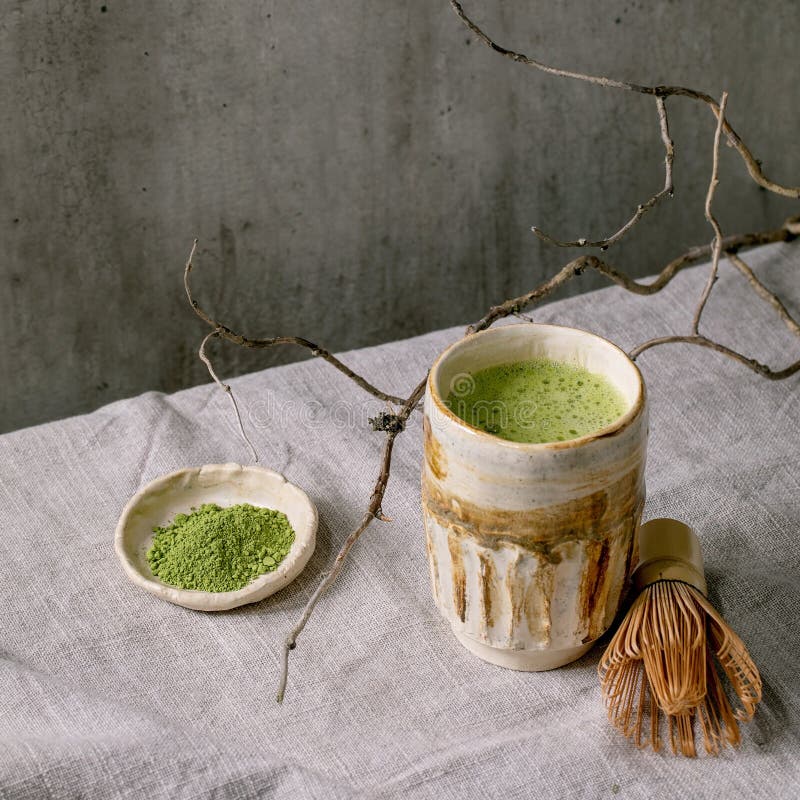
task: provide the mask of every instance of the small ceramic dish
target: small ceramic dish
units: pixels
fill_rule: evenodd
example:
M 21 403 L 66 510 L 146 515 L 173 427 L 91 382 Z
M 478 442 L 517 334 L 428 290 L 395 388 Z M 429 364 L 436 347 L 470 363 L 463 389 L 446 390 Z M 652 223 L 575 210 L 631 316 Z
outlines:
M 267 469 L 230 463 L 183 469 L 156 479 L 145 486 L 131 498 L 123 510 L 115 531 L 115 551 L 128 577 L 133 583 L 170 602 L 192 609 L 208 611 L 224 610 L 260 601 L 285 587 L 302 571 L 315 549 L 318 518 L 317 510 L 304 491 L 286 480 L 283 475 Z M 273 509 L 285 513 L 295 532 L 295 540 L 288 554 L 275 570 L 261 575 L 239 590 L 227 592 L 208 592 L 182 589 L 166 584 L 153 574 L 146 557 L 154 536 L 153 528 L 168 525 L 178 513 L 187 513 L 205 503 L 213 503 L 225 507 L 242 503 Z

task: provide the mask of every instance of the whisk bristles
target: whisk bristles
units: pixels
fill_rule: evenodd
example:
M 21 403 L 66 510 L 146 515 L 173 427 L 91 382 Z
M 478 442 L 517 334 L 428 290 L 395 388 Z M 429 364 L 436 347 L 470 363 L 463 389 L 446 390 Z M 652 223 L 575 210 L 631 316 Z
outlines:
M 728 744 L 735 746 L 740 742 L 739 722 L 750 720 L 761 697 L 761 678 L 742 641 L 728 626 L 700 591 L 678 580 L 659 580 L 642 590 L 612 639 L 599 665 L 601 685 L 611 723 L 640 747 L 651 745 L 657 752 L 661 746 L 661 717 L 665 718 L 672 752 L 695 757 L 695 727 L 699 727 L 706 752 L 715 755 Z M 739 701 L 738 708 L 732 706 L 725 692 L 723 674 Z

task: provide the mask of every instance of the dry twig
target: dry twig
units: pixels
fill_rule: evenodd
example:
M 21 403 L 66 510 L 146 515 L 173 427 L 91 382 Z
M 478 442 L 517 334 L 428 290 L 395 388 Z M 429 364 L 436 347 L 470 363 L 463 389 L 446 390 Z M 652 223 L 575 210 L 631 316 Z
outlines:
M 643 203 L 639 204 L 633 216 L 615 233 L 605 239 L 590 241 L 584 238 L 572 241 L 560 241 L 547 234 L 534 225 L 531 230 L 542 240 L 557 247 L 595 247 L 605 250 L 625 236 L 646 213 L 665 197 L 674 195 L 673 174 L 673 167 L 675 151 L 674 144 L 670 136 L 665 100 L 662 96 L 657 95 L 656 99 L 661 137 L 665 150 L 665 176 L 664 187 Z
M 197 241 L 196 239 L 184 270 L 184 288 L 191 307 L 200 318 L 215 331 L 216 335 L 235 344 L 252 349 L 268 349 L 275 346 L 286 345 L 293 345 L 308 349 L 312 355 L 326 361 L 365 391 L 379 399 L 397 404 L 403 404 L 404 399 L 384 392 L 353 371 L 327 350 L 304 338 L 292 336 L 286 336 L 257 339 L 246 337 L 213 319 L 199 304 L 194 298 L 190 286 L 189 276 L 193 268 L 192 260 L 196 250 Z
M 780 370 L 774 370 L 767 365 L 746 356 L 720 343 L 710 340 L 702 335 L 671 335 L 652 339 L 633 348 L 629 354 L 632 359 L 636 359 L 640 354 L 654 347 L 666 344 L 677 344 L 681 343 L 695 345 L 713 350 L 742 364 L 763 377 L 773 380 L 779 380 L 787 378 L 800 371 L 800 359 Z
M 692 248 L 667 264 L 651 283 L 641 283 L 595 256 L 582 255 L 565 265 L 558 273 L 529 292 L 490 308 L 486 315 L 468 327 L 466 333 L 473 333 L 489 327 L 501 318 L 520 313 L 552 294 L 570 279 L 589 269 L 596 271 L 626 290 L 639 295 L 653 295 L 663 290 L 680 271 L 709 257 L 713 250 L 713 245 L 700 245 Z M 771 243 L 793 241 L 798 235 L 798 218 L 792 217 L 779 228 L 767 231 L 726 237 L 722 239 L 722 251 L 728 254 Z
M 665 266 L 652 282 L 641 283 L 597 257 L 585 255 L 571 261 L 549 279 L 527 293 L 490 308 L 482 318 L 467 328 L 466 336 L 487 328 L 502 318 L 514 316 L 531 321 L 522 311 L 541 302 L 570 280 L 588 269 L 596 271 L 627 291 L 647 296 L 661 292 L 682 269 L 711 256 L 712 262 L 708 281 L 699 301 L 690 335 L 672 335 L 653 338 L 630 351 L 632 359 L 655 346 L 680 343 L 695 345 L 713 350 L 772 380 L 784 379 L 800 371 L 800 359 L 783 369 L 775 370 L 697 332 L 699 323 L 715 281 L 721 255 L 726 254 L 735 268 L 744 275 L 756 293 L 772 305 L 790 331 L 800 337 L 800 327 L 777 296 L 768 290 L 738 254 L 745 249 L 776 242 L 789 242 L 800 235 L 800 217 L 793 217 L 774 230 L 724 237 L 711 212 L 711 205 L 717 185 L 719 144 L 723 133 L 740 155 L 754 181 L 769 191 L 788 197 L 800 198 L 800 188 L 783 186 L 766 178 L 760 164 L 725 118 L 726 94 L 719 104 L 707 94 L 680 86 L 647 86 L 556 68 L 498 45 L 467 16 L 458 0 L 449 0 L 460 20 L 485 44 L 507 58 L 553 75 L 584 81 L 596 85 L 655 96 L 662 140 L 665 151 L 665 175 L 664 188 L 638 207 L 633 216 L 613 235 L 598 241 L 581 240 L 561 242 L 534 228 L 540 238 L 558 246 L 598 247 L 605 249 L 623 238 L 647 212 L 673 191 L 672 169 L 674 157 L 674 145 L 670 136 L 665 99 L 671 96 L 687 97 L 708 106 L 716 118 L 713 170 L 706 201 L 706 216 L 715 231 L 713 243 L 694 247 Z M 374 519 L 386 521 L 382 506 L 389 478 L 395 441 L 424 394 L 426 378 L 422 379 L 407 399 L 399 398 L 382 391 L 350 369 L 328 351 L 301 337 L 248 338 L 217 322 L 193 298 L 189 282 L 195 247 L 184 269 L 185 291 L 193 310 L 212 330 L 203 340 L 199 353 L 212 377 L 231 397 L 242 435 L 248 442 L 231 389 L 218 378 L 205 352 L 206 343 L 215 336 L 255 350 L 286 344 L 300 346 L 326 361 L 375 398 L 398 405 L 399 412 L 385 414 L 374 427 L 386 433 L 378 476 L 366 509 L 358 524 L 345 540 L 328 571 L 324 573 L 284 643 L 277 700 L 282 701 L 286 691 L 290 654 L 321 598 L 340 574 L 353 547 Z
M 718 270 L 723 238 L 721 229 L 712 211 L 713 200 L 719 181 L 718 175 L 719 161 L 719 148 L 721 132 L 724 119 L 724 112 L 727 101 L 727 92 L 724 92 L 720 103 L 720 111 L 715 132 L 712 167 L 712 172 L 706 196 L 704 211 L 707 220 L 714 230 L 714 237 L 712 245 L 712 262 L 707 281 L 696 308 L 692 325 L 692 335 L 698 335 L 700 319 L 718 276 Z
M 395 416 L 398 425 L 385 425 L 386 436 L 378 477 L 365 512 L 358 525 L 348 536 L 338 552 L 330 570 L 322 574 L 319 583 L 307 602 L 297 622 L 287 636 L 283 646 L 277 700 L 282 703 L 286 691 L 290 654 L 321 598 L 339 576 L 353 547 L 374 519 L 386 520 L 382 508 L 390 473 L 394 443 L 424 393 L 427 376 L 416 387 Z M 711 245 L 702 245 L 691 249 L 668 264 L 651 284 L 642 284 L 593 256 L 582 256 L 569 263 L 554 276 L 526 294 L 491 308 L 483 318 L 469 327 L 465 336 L 486 329 L 499 320 L 509 316 L 516 316 L 533 321 L 521 314 L 523 310 L 539 303 L 567 282 L 587 269 L 593 269 L 628 291 L 642 296 L 658 293 L 683 269 L 707 257 L 711 251 Z M 746 366 L 758 374 L 773 380 L 783 379 L 800 371 L 800 360 L 781 370 L 774 370 L 704 336 L 668 336 L 650 340 L 630 352 L 632 358 L 657 345 L 673 343 L 688 343 L 712 349 Z M 762 246 L 767 243 L 793 241 L 798 235 L 798 219 L 792 218 L 779 229 L 729 237 L 722 240 L 723 250 L 730 255 L 746 248 Z M 754 281 L 783 309 L 783 313 L 791 322 L 786 324 L 797 326 L 783 306 L 753 275 Z M 216 327 L 202 342 L 220 334 Z M 193 309 L 198 308 L 187 291 Z M 354 379 L 355 384 L 364 387 Z
M 532 67 L 548 74 L 578 80 L 607 88 L 618 89 L 653 96 L 662 100 L 670 96 L 683 97 L 705 104 L 718 120 L 721 115 L 719 104 L 709 94 L 686 87 L 661 85 L 649 86 L 557 68 L 523 54 L 506 48 L 498 44 L 469 17 L 458 0 L 450 0 L 451 7 L 467 28 L 485 45 L 501 55 L 517 63 Z M 674 149 L 669 134 L 666 106 L 662 102 L 659 106 L 659 122 L 666 151 L 665 162 L 665 188 L 637 208 L 637 212 L 618 232 L 607 238 L 595 241 L 583 238 L 569 242 L 560 242 L 534 227 L 534 232 L 542 239 L 558 246 L 593 247 L 606 248 L 618 241 L 666 194 L 672 194 L 672 161 L 674 157 Z M 745 164 L 751 177 L 757 184 L 774 193 L 791 198 L 800 198 L 800 187 L 785 186 L 768 179 L 764 174 L 761 161 L 755 157 L 726 119 L 722 121 L 722 129 L 730 145 L 738 152 Z
M 749 266 L 734 252 L 728 250 L 727 255 L 728 261 L 741 273 L 746 277 L 755 292 L 763 299 L 770 303 L 777 312 L 789 330 L 796 335 L 800 336 L 800 324 L 794 319 L 780 299 L 764 285 Z
M 235 396 L 230 386 L 220 380 L 215 371 L 205 349 L 209 340 L 219 336 L 219 331 L 215 330 L 210 333 L 202 340 L 198 353 L 201 360 L 206 366 L 209 373 L 214 382 L 226 393 L 230 400 L 237 422 L 239 431 L 242 438 L 250 450 L 251 457 L 254 462 L 258 462 L 259 458 L 256 450 L 252 442 L 245 431 L 242 419 Z
M 283 702 L 288 677 L 289 655 L 296 645 L 297 639 L 303 630 L 321 597 L 330 587 L 339 575 L 352 548 L 374 519 L 391 521 L 383 515 L 382 504 L 390 474 L 391 461 L 395 439 L 403 429 L 410 415 L 424 394 L 428 374 L 420 382 L 395 416 L 396 425 L 386 426 L 386 435 L 379 474 L 366 511 L 359 524 L 347 538 L 337 554 L 330 570 L 323 574 L 319 583 L 307 602 L 299 619 L 286 638 L 283 649 L 282 662 L 277 699 L 279 703 Z

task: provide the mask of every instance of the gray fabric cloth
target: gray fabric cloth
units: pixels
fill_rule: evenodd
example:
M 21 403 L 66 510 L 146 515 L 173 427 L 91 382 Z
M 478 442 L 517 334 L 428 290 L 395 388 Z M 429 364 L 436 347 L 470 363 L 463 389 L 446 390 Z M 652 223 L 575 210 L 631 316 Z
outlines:
M 322 601 L 294 653 L 287 699 L 281 708 L 274 703 L 280 643 L 333 554 L 362 512 L 374 481 L 383 434 L 369 432 L 366 420 L 382 406 L 322 362 L 310 361 L 252 374 L 232 382 L 263 463 L 304 487 L 319 507 L 321 524 L 317 551 L 299 580 L 263 603 L 216 615 L 189 611 L 157 599 L 127 582 L 111 548 L 115 523 L 126 500 L 145 482 L 182 466 L 247 459 L 222 392 L 210 385 L 168 396 L 152 393 L 106 406 L 95 413 L 0 436 L 0 798 L 138 798 L 365 797 L 455 798 L 602 797 L 786 798 L 800 796 L 800 544 L 797 537 L 800 518 L 800 376 L 774 384 L 708 350 L 670 345 L 641 356 L 651 401 L 647 516 L 674 515 L 693 524 L 703 539 L 711 599 L 748 645 L 764 676 L 765 697 L 739 751 L 695 761 L 636 749 L 607 724 L 596 675 L 599 648 L 568 668 L 535 675 L 504 671 L 475 659 L 457 643 L 431 602 L 419 503 L 420 417 L 399 439 L 384 509 L 394 522 L 374 525 L 360 541 L 342 578 Z M 615 288 L 554 303 L 535 312 L 538 319 L 589 328 L 629 347 L 651 336 L 687 330 L 705 271 L 684 272 L 657 298 L 638 298 Z M 800 345 L 725 262 L 704 323 L 709 332 L 776 366 L 800 355 Z M 389 391 L 407 394 L 439 351 L 461 334 L 460 328 L 346 354 L 345 361 Z M 800 312 L 800 246 L 783 245 L 763 249 L 748 258 L 768 285 L 781 291 L 793 313 Z M 215 362 L 224 376 L 225 354 L 217 350 Z

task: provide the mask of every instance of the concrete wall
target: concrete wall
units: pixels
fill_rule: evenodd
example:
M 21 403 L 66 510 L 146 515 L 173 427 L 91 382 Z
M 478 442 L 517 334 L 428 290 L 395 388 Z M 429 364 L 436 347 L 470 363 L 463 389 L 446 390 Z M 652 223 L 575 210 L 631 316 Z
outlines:
M 195 286 L 200 299 L 228 323 L 259 335 L 295 332 L 340 350 L 473 320 L 490 304 L 530 287 L 572 255 L 540 244 L 528 230 L 535 223 L 563 237 L 607 235 L 662 182 L 662 155 L 653 103 L 649 99 L 557 79 L 514 65 L 473 42 L 443 0 L 303 0 L 161 0 L 6 0 L 0 20 L 0 142 L 1 430 L 77 413 L 147 389 L 173 390 L 208 379 L 194 352 L 206 330 L 187 308 L 181 288 L 182 265 L 194 236 L 201 238 Z M 467 0 L 467 6 L 504 43 L 564 65 L 648 83 L 686 83 L 716 94 L 730 89 L 729 116 L 774 177 L 800 182 L 797 56 L 800 21 L 796 2 L 546 2 Z M 645 221 L 629 240 L 610 252 L 616 264 L 643 276 L 691 244 L 711 238 L 701 212 L 715 124 L 711 113 L 687 101 L 672 102 L 678 196 Z M 718 210 L 728 232 L 777 224 L 798 205 L 757 190 L 733 152 L 725 150 Z M 261 355 L 227 346 L 216 362 L 225 376 L 300 356 L 296 350 Z

